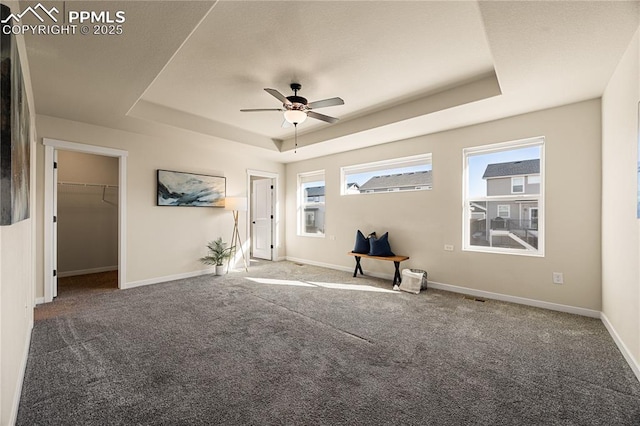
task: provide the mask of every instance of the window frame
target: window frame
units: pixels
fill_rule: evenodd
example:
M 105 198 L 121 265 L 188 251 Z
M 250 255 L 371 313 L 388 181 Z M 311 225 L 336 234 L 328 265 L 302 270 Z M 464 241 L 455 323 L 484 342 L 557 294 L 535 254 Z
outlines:
M 431 166 L 431 171 L 433 174 L 433 168 L 432 153 L 426 153 L 403 157 L 345 166 L 340 167 L 340 196 L 355 196 L 369 194 L 379 194 L 420 191 L 427 191 L 432 189 L 433 183 L 429 186 L 426 185 L 414 186 L 414 188 L 401 190 L 397 187 L 379 191 L 371 190 L 365 190 L 364 192 L 352 193 L 347 193 L 347 175 L 360 173 L 371 172 L 378 170 L 382 171 L 404 167 L 409 167 L 414 164 L 417 165 L 422 162 L 426 165 Z
M 525 177 L 524 175 L 522 176 L 515 176 L 511 177 L 511 193 L 514 194 L 523 194 L 526 192 L 525 189 Z M 514 188 L 516 186 L 521 186 L 522 190 L 520 191 L 515 191 Z M 521 184 L 515 184 L 516 180 L 522 181 L 521 182 Z
M 325 238 L 326 232 L 326 175 L 325 170 L 317 170 L 315 171 L 298 173 L 297 176 L 297 228 L 297 236 L 320 238 Z M 319 233 L 310 233 L 305 231 L 307 220 L 307 213 L 306 208 L 323 207 L 325 214 L 323 232 Z M 316 177 L 324 183 L 325 193 L 323 201 L 307 201 L 303 189 L 303 185 Z
M 462 192 L 462 250 L 464 251 L 514 255 L 534 257 L 545 257 L 545 220 L 546 216 L 545 203 L 545 136 L 539 136 L 525 139 L 464 148 L 462 152 L 463 167 Z M 494 202 L 498 201 L 509 202 L 515 202 L 523 200 L 537 200 L 538 220 L 538 246 L 536 252 L 513 248 L 472 245 L 470 229 L 471 209 L 467 208 L 474 202 Z M 469 157 L 539 146 L 540 154 L 539 158 L 540 164 L 540 170 L 538 175 L 540 179 L 540 189 L 538 194 L 519 193 L 508 195 L 469 197 Z

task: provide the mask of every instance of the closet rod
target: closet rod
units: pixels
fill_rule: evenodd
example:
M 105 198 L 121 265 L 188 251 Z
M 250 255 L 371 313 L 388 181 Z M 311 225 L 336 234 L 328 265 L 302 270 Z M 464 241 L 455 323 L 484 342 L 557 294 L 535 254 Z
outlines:
M 78 186 L 87 187 L 91 187 L 110 188 L 118 188 L 118 185 L 102 184 L 85 183 L 69 182 L 58 182 L 58 185 Z

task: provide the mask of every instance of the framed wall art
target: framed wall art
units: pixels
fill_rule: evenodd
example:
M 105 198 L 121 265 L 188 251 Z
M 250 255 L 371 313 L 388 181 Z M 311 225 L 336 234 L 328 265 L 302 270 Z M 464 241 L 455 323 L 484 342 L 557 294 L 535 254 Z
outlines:
M 0 100 L 1 106 L 0 171 L 0 225 L 9 225 L 29 218 L 30 214 L 30 115 L 23 75 L 15 37 L 10 33 L 1 32 L 1 81 Z M 0 5 L 2 20 L 6 19 L 10 13 L 10 9 L 4 5 Z
M 164 206 L 216 207 L 224 207 L 225 203 L 226 189 L 226 178 L 224 177 L 172 171 L 158 169 L 157 174 L 157 206 Z

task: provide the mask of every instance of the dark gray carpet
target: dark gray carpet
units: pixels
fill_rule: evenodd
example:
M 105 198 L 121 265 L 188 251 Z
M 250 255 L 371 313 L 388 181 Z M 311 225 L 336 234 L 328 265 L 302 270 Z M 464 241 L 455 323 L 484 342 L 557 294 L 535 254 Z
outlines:
M 599 320 L 494 301 L 479 302 L 451 293 L 430 289 L 418 295 L 254 283 L 246 276 L 352 284 L 367 284 L 388 290 L 391 282 L 365 277 L 352 278 L 350 274 L 287 262 L 260 263 L 246 272 L 234 272 L 222 277 L 206 276 L 122 291 L 70 296 L 73 307 L 35 322 L 17 425 L 156 425 L 221 424 L 256 425 L 287 424 L 520 425 L 640 425 L 640 385 Z

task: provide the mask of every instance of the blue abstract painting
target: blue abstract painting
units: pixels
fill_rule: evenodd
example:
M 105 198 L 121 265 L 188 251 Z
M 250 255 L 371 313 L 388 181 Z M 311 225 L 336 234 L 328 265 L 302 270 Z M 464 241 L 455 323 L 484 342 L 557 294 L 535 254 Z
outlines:
M 15 37 L 10 33 L 5 33 L 3 25 L 0 46 L 1 71 L 0 84 L 0 101 L 1 109 L 0 132 L 0 225 L 9 225 L 30 218 L 30 156 L 31 134 L 30 127 L 31 121 L 26 89 Z M 0 5 L 0 14 L 3 21 L 9 16 L 10 10 L 6 5 Z
M 162 170 L 158 170 L 157 175 L 157 206 L 181 206 L 204 207 L 224 207 L 225 203 L 226 181 L 226 177 L 213 176 Z

